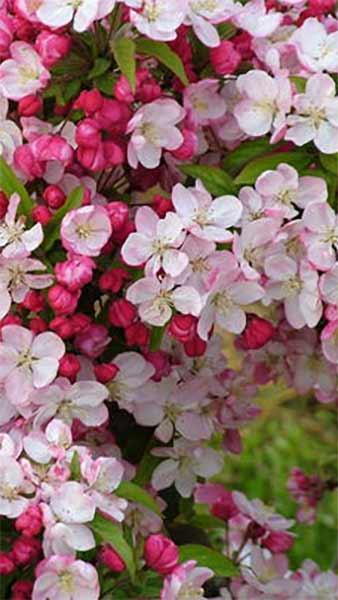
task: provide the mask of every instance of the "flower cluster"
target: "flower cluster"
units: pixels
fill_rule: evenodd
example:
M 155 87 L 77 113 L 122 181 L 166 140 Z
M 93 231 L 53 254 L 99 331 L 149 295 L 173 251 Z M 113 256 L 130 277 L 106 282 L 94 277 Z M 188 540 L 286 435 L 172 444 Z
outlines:
M 0 0 L 0 516 L 5 532 L 0 558 L 0 573 L 5 576 L 6 597 L 16 600 L 73 600 L 79 595 L 91 600 L 122 594 L 128 600 L 153 588 L 161 600 L 213 597 L 238 600 L 334 598 L 338 577 L 307 560 L 296 572 L 289 571 L 286 554 L 293 544 L 292 523 L 260 502 L 206 481 L 223 471 L 226 455 L 242 453 L 242 429 L 262 413 L 255 399 L 262 384 L 282 382 L 298 394 L 333 406 L 338 399 L 338 229 L 336 179 L 338 144 L 338 24 L 333 2 L 249 0 L 246 4 L 227 0 Z M 164 524 L 193 502 L 206 505 L 193 517 L 221 539 L 221 548 L 201 556 L 163 535 Z M 287 488 L 300 506 L 296 519 L 310 523 L 324 491 L 337 485 L 293 469 Z M 239 370 L 224 349 L 236 354 Z

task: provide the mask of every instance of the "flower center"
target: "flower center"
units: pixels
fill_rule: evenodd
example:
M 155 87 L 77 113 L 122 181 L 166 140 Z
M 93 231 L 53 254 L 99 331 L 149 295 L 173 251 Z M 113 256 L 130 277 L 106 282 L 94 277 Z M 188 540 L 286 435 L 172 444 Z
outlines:
M 311 120 L 314 127 L 318 128 L 325 119 L 325 113 L 324 109 L 321 109 L 317 107 L 313 107 L 309 112 L 309 116 Z
M 185 583 L 181 588 L 178 593 L 177 600 L 200 600 L 204 598 L 204 592 L 203 588 L 199 588 L 193 585 L 195 584 L 191 583 Z
M 338 244 L 338 230 L 336 229 L 331 229 L 326 232 L 326 236 L 321 241 L 325 243 Z
M 217 4 L 218 4 L 217 0 L 198 0 L 194 2 L 193 2 L 191 6 L 192 10 L 195 12 L 205 11 L 212 12 L 217 8 Z
M 38 74 L 36 70 L 31 67 L 27 66 L 21 66 L 19 69 L 19 75 L 20 81 L 23 85 L 27 83 L 38 78 Z
M 144 14 L 150 23 L 151 22 L 155 22 L 158 18 L 160 16 L 161 12 L 160 8 L 156 2 L 156 0 L 151 0 L 149 1 L 148 1 L 144 9 Z
M 92 228 L 89 223 L 83 223 L 77 227 L 76 231 L 78 235 L 81 239 L 87 239 L 91 236 L 93 232 Z
M 210 222 L 210 220 L 208 212 L 206 209 L 201 209 L 201 210 L 197 212 L 197 213 L 194 217 L 194 222 L 203 227 L 204 226 L 208 225 Z
M 151 122 L 146 122 L 141 125 L 140 130 L 141 133 L 148 142 L 155 145 L 159 144 L 159 138 L 157 128 L 155 124 Z
M 301 291 L 302 287 L 302 283 L 299 277 L 297 276 L 293 276 L 283 284 L 283 288 L 287 296 L 294 296 L 298 294 Z
M 28 368 L 30 369 L 35 359 L 34 358 L 31 353 L 30 349 L 25 350 L 19 354 L 17 363 L 17 367 L 21 367 Z
M 74 578 L 72 574 L 68 571 L 63 571 L 59 576 L 59 586 L 62 591 L 67 593 L 71 593 L 74 592 Z
M 4 498 L 8 500 L 14 500 L 18 496 L 18 492 L 16 488 L 11 486 L 7 484 L 4 484 L 0 486 L 0 495 Z
M 9 267 L 10 282 L 10 286 L 15 287 L 19 286 L 25 282 L 25 271 L 18 265 L 16 265 L 10 268 Z
M 234 305 L 234 304 L 230 295 L 225 292 L 220 292 L 215 295 L 213 299 L 213 303 L 218 310 L 220 312 L 224 314 L 225 316 L 229 311 Z
M 209 264 L 208 266 L 206 259 L 200 257 L 193 261 L 192 260 L 191 265 L 193 272 L 198 273 L 202 273 L 210 270 Z
M 295 192 L 291 190 L 285 190 L 281 192 L 277 195 L 277 197 L 278 201 L 287 206 L 292 206 L 292 204 L 295 198 Z

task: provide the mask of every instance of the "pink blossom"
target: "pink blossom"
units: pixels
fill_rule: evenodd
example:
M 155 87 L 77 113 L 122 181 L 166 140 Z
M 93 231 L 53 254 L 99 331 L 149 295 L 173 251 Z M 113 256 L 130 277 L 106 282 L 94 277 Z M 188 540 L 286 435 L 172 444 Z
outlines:
M 96 19 L 100 19 L 110 13 L 114 6 L 116 0 L 104 0 L 104 2 L 97 0 L 81 0 L 74 3 L 70 3 L 65 0 L 42 0 L 35 14 L 41 22 L 51 27 L 58 28 L 68 24 L 74 19 L 73 24 L 74 30 L 78 32 L 82 32 L 89 28 Z
M 172 200 L 177 213 L 186 229 L 195 236 L 202 239 L 217 242 L 228 242 L 232 240 L 232 233 L 226 229 L 231 227 L 238 222 L 242 212 L 242 206 L 239 200 L 234 196 L 228 195 L 219 197 L 213 200 L 211 196 L 207 191 L 200 180 L 197 180 L 195 188 L 185 188 L 181 183 L 174 186 Z
M 197 316 L 201 313 L 202 304 L 200 296 L 194 288 L 187 286 L 176 286 L 169 278 L 165 279 L 161 282 L 154 278 L 148 276 L 137 281 L 128 288 L 126 296 L 129 301 L 136 305 L 139 305 L 139 314 L 142 320 L 146 323 L 157 326 L 163 326 L 169 321 L 172 315 L 172 309 L 174 308 L 183 314 L 190 314 Z
M 234 17 L 234 21 L 240 28 L 249 33 L 256 38 L 264 38 L 272 35 L 281 24 L 283 17 L 282 13 L 267 10 L 264 0 L 252 0 L 245 4 L 242 9 L 237 12 Z
M 321 337 L 322 347 L 324 355 L 330 363 L 338 365 L 338 318 L 337 320 L 329 322 L 324 328 L 321 333 Z
M 294 523 L 294 521 L 290 519 L 286 519 L 282 516 L 274 512 L 272 508 L 263 504 L 261 500 L 257 499 L 249 501 L 245 495 L 240 492 L 235 491 L 233 494 L 233 500 L 243 515 L 259 524 L 262 527 L 274 531 L 283 531 L 290 528 Z
M 321 152 L 330 154 L 338 151 L 338 100 L 335 89 L 335 84 L 332 78 L 325 74 L 318 73 L 310 77 L 306 84 L 305 93 L 296 95 L 293 100 L 296 111 L 296 113 L 288 116 L 287 121 L 288 128 L 284 138 L 293 142 L 298 146 L 301 146 L 313 140 L 314 144 Z
M 299 265 L 293 259 L 286 256 L 273 255 L 267 258 L 265 262 L 265 271 L 269 279 L 266 288 L 266 299 L 271 299 L 284 300 L 284 305 L 286 317 L 291 326 L 296 329 L 300 329 L 306 325 L 309 327 L 315 327 L 321 318 L 322 312 L 322 304 L 320 300 L 318 284 L 318 276 L 317 272 L 308 262 L 303 260 Z
M 196 567 L 196 561 L 191 560 L 177 566 L 173 572 L 166 577 L 161 594 L 160 600 L 175 600 L 187 598 L 197 598 L 201 600 L 206 597 L 204 596 L 203 585 L 206 581 L 214 575 L 212 570 L 204 567 Z
M 3 62 L 0 66 L 0 92 L 7 98 L 14 100 L 19 100 L 27 95 L 35 93 L 46 86 L 50 77 L 49 73 L 42 64 L 39 54 L 33 49 L 31 45 L 20 41 L 12 43 L 10 47 L 11 58 Z
M 121 251 L 123 259 L 127 264 L 135 266 L 145 264 L 145 272 L 147 276 L 151 276 L 156 275 L 161 268 L 169 275 L 173 277 L 178 276 L 186 267 L 188 263 L 188 258 L 186 254 L 178 249 L 181 245 L 185 236 L 183 232 L 183 225 L 177 214 L 170 212 L 166 213 L 165 219 L 160 219 L 150 207 L 143 207 L 138 209 L 135 217 L 136 233 L 131 233 L 124 244 Z
M 261 593 L 270 598 L 286 597 L 295 598 L 300 586 L 299 582 L 294 581 L 287 577 L 288 563 L 286 556 L 282 554 L 276 554 L 269 558 L 264 557 L 263 551 L 255 545 L 251 552 L 251 568 L 244 567 L 240 570 L 247 585 L 242 588 L 238 597 L 241 600 L 247 600 L 260 597 L 255 595 L 256 591 Z
M 205 79 L 197 83 L 189 85 L 184 91 L 184 107 L 187 111 L 189 117 L 192 121 L 194 125 L 207 125 L 211 121 L 223 117 L 226 111 L 226 104 L 224 99 L 219 93 L 219 82 L 214 79 Z
M 75 600 L 80 596 L 85 600 L 98 600 L 100 595 L 99 588 L 99 584 L 97 572 L 92 565 L 81 560 L 76 560 L 69 556 L 59 556 L 55 555 L 40 563 L 37 569 L 37 578 L 34 584 L 32 595 L 32 600 L 47 600 L 52 596 L 56 600 Z
M 179 557 L 178 548 L 172 541 L 161 534 L 151 535 L 146 539 L 144 549 L 144 555 L 147 565 L 159 573 L 166 575 L 172 572 L 178 563 Z
M 57 373 L 59 361 L 65 352 L 65 346 L 61 339 L 55 334 L 51 332 L 44 332 L 34 337 L 33 333 L 27 329 L 16 325 L 9 325 L 2 328 L 2 343 L 0 343 L 0 380 L 4 381 L 6 392 L 11 401 L 16 402 L 19 388 L 22 401 L 26 400 L 34 388 L 42 388 L 53 381 Z
M 8 107 L 8 99 L 0 95 L 0 155 L 10 164 L 12 163 L 14 155 L 15 149 L 22 144 L 22 134 L 20 128 L 11 120 L 7 119 Z
M 294 32 L 290 39 L 290 43 L 295 45 L 299 59 L 303 66 L 310 71 L 315 72 L 321 71 L 338 72 L 338 30 L 332 33 L 328 33 L 325 28 L 324 24 L 315 18 L 307 18 L 301 27 Z
M 76 254 L 87 256 L 98 256 L 112 233 L 112 229 L 109 217 L 106 210 L 103 207 L 90 205 L 70 211 L 63 219 L 61 227 L 61 236 L 64 247 L 68 250 Z
M 43 238 L 43 230 L 39 223 L 28 230 L 25 229 L 25 218 L 21 216 L 16 220 L 17 211 L 21 200 L 19 194 L 13 194 L 10 198 L 8 208 L 4 220 L 0 224 L 0 248 L 3 247 L 2 256 L 6 258 L 10 258 L 26 256 L 32 251 L 36 249 L 42 242 Z
M 314 264 L 316 268 L 325 271 L 329 270 L 336 263 L 336 254 L 335 250 L 338 250 L 338 217 L 328 203 L 318 202 L 314 201 L 307 205 L 303 213 L 302 221 L 309 232 L 304 234 L 304 242 L 307 248 L 307 252 L 310 262 Z
M 43 31 L 36 37 L 35 46 L 40 56 L 45 67 L 50 68 L 54 66 L 58 61 L 66 56 L 70 50 L 71 46 L 71 39 L 65 35 L 56 34 L 48 31 Z
M 124 520 L 124 513 L 128 504 L 124 498 L 120 498 L 113 493 L 121 483 L 124 471 L 122 464 L 115 458 L 101 457 L 94 461 L 90 459 L 85 459 L 82 464 L 81 468 L 83 477 L 87 480 L 89 487 L 87 491 L 88 496 L 92 499 L 96 506 L 99 510 L 113 519 L 120 522 Z
M 25 480 L 23 471 L 19 463 L 13 458 L 9 456 L 0 455 L 0 514 L 11 519 L 18 518 L 28 507 L 30 501 L 21 494 L 23 493 L 31 493 L 32 489 Z
M 144 0 L 142 1 L 136 0 L 136 7 L 134 0 L 125 3 L 130 6 L 142 9 L 138 11 L 130 10 L 130 20 L 139 31 L 152 39 L 166 41 L 176 39 L 176 30 L 183 22 L 185 15 L 185 2 L 182 3 L 180 0 L 172 0 L 170 7 L 166 0 Z
M 238 261 L 243 274 L 248 280 L 259 280 L 262 274 L 266 253 L 269 246 L 276 236 L 280 227 L 280 221 L 272 218 L 260 218 L 243 225 L 240 235 L 235 232 L 233 242 L 233 251 L 234 255 Z
M 155 374 L 155 369 L 152 364 L 144 359 L 142 355 L 135 352 L 126 352 L 117 355 L 114 359 L 114 365 L 118 368 L 118 372 L 112 381 L 107 385 L 112 399 L 119 404 L 120 408 L 127 410 L 132 410 L 133 404 L 135 400 L 140 394 L 140 387 L 145 387 L 144 385 Z
M 239 126 L 247 135 L 254 136 L 263 135 L 273 130 L 273 138 L 276 138 L 285 125 L 285 114 L 290 111 L 291 99 L 291 88 L 289 80 L 284 77 L 272 77 L 262 70 L 252 70 L 243 75 L 240 75 L 237 80 L 237 87 L 242 97 L 238 104 L 234 107 L 234 114 L 238 122 Z
M 329 304 L 333 305 L 338 307 L 338 262 L 335 262 L 331 269 L 322 275 L 320 279 L 320 289 L 323 300 Z
M 236 7 L 232 0 L 216 0 L 211 3 L 205 0 L 188 0 L 187 7 L 187 12 L 185 22 L 186 24 L 191 25 L 197 38 L 205 45 L 209 47 L 217 47 L 220 43 L 219 33 L 214 25 L 225 20 L 233 15 L 236 11 Z
M 132 119 L 128 122 L 127 133 L 132 133 L 128 148 L 128 162 L 133 168 L 137 167 L 139 162 L 148 169 L 156 168 L 160 163 L 163 148 L 169 150 L 174 150 L 180 147 L 184 140 L 183 136 L 176 126 L 185 116 L 185 111 L 175 100 L 167 98 L 162 98 L 143 106 L 135 113 Z M 172 13 L 172 6 L 170 10 Z

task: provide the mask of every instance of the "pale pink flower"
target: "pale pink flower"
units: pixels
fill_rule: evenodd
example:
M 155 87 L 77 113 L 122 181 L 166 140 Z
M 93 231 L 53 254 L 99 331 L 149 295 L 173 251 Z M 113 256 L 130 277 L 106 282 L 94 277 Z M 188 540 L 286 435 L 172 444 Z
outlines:
M 332 207 L 327 202 L 311 202 L 305 209 L 303 214 L 302 221 L 309 233 L 306 232 L 303 237 L 307 250 L 309 260 L 318 269 L 325 271 L 329 270 L 336 263 L 336 252 L 338 249 L 338 217 Z
M 74 419 L 79 419 L 84 425 L 91 426 L 98 426 L 104 423 L 108 417 L 108 410 L 104 403 L 109 394 L 108 389 L 103 385 L 95 381 L 82 380 L 72 384 L 65 378 L 58 378 L 53 384 L 40 390 L 32 395 L 30 399 L 36 407 L 35 414 L 35 425 L 39 426 L 51 419 L 55 417 L 61 418 L 64 422 L 70 425 Z
M 176 126 L 185 117 L 185 111 L 175 100 L 168 98 L 162 98 L 143 106 L 136 112 L 128 124 L 127 133 L 132 134 L 128 146 L 128 161 L 131 167 L 136 168 L 139 162 L 145 167 L 149 169 L 156 168 L 160 163 L 162 153 L 162 149 L 174 150 L 181 146 L 184 140 L 183 135 Z M 170 12 L 175 14 L 171 5 Z
M 321 276 L 320 281 L 320 289 L 323 300 L 329 304 L 333 305 L 338 307 L 338 262 L 335 262 L 332 268 Z
M 43 289 L 53 284 L 53 276 L 41 274 L 34 274 L 34 271 L 42 271 L 46 270 L 46 266 L 41 262 L 37 260 L 29 258 L 13 259 L 6 259 L 0 255 L 0 318 L 3 318 L 9 311 L 12 302 L 21 303 L 30 289 Z
M 186 16 L 185 23 L 191 25 L 197 38 L 205 45 L 209 47 L 217 47 L 220 43 L 220 38 L 217 30 L 214 25 L 227 19 L 236 13 L 236 6 L 232 0 L 214 0 L 211 2 L 208 0 L 188 0 L 186 8 Z
M 136 305 L 139 305 L 139 315 L 144 322 L 156 326 L 163 326 L 169 321 L 172 315 L 173 308 L 183 314 L 190 314 L 197 316 L 201 313 L 202 303 L 199 293 L 194 288 L 187 286 L 180 286 L 176 287 L 173 281 L 169 277 L 160 281 L 151 277 L 145 277 L 137 281 L 128 288 L 126 296 L 129 301 Z
M 234 226 L 240 219 L 242 212 L 242 204 L 235 196 L 227 195 L 213 199 L 200 180 L 197 180 L 195 188 L 186 188 L 181 184 L 176 184 L 173 189 L 172 198 L 175 209 L 183 224 L 186 229 L 195 236 L 202 239 L 217 242 L 228 242 L 232 240 L 233 236 L 227 228 Z
M 72 445 L 72 436 L 70 427 L 58 419 L 53 419 L 47 426 L 44 433 L 40 430 L 32 430 L 23 440 L 23 444 L 26 454 L 36 462 L 43 464 L 47 464 L 54 458 L 59 460 L 64 458 L 67 450 Z
M 29 504 L 29 500 L 22 495 L 22 493 L 30 493 L 33 491 L 25 481 L 24 473 L 20 465 L 13 457 L 1 454 L 0 457 L 0 514 L 11 519 L 16 518 L 25 511 Z
M 332 78 L 325 74 L 318 73 L 310 77 L 306 84 L 305 93 L 296 95 L 293 100 L 296 113 L 288 116 L 287 121 L 288 128 L 284 138 L 293 142 L 298 146 L 301 146 L 313 140 L 314 144 L 321 152 L 330 154 L 338 151 L 338 98 L 336 94 L 335 84 Z
M 140 32 L 152 39 L 164 41 L 172 40 L 176 38 L 176 31 L 183 21 L 185 16 L 185 1 L 177 0 L 171 0 L 170 6 L 166 0 L 143 0 L 134 7 L 142 9 L 138 11 L 130 10 L 130 20 Z M 134 6 L 134 2 L 127 1 L 128 6 Z
M 227 331 L 234 333 L 239 334 L 244 330 L 246 323 L 246 316 L 244 307 L 261 299 L 264 295 L 264 289 L 255 281 L 238 280 L 239 271 L 235 257 L 231 254 L 223 269 L 215 273 L 212 277 L 205 303 L 200 316 L 197 329 L 199 336 L 206 341 L 214 324 Z
M 180 276 L 175 279 L 177 283 L 183 283 L 194 288 L 203 296 L 207 291 L 207 286 L 210 272 L 217 268 L 222 269 L 224 262 L 228 257 L 228 251 L 216 250 L 216 243 L 196 237 L 193 235 L 188 235 L 181 249 L 188 257 L 189 263 L 187 267 Z
M 224 117 L 226 110 L 226 102 L 219 92 L 219 81 L 214 79 L 203 79 L 202 81 L 192 84 L 185 88 L 184 93 L 184 107 L 187 111 L 189 118 L 193 121 L 194 125 L 208 125 L 210 121 Z
M 259 499 L 249 500 L 243 493 L 235 491 L 233 494 L 233 499 L 241 513 L 251 520 L 259 524 L 260 526 L 273 531 L 283 531 L 289 529 L 295 522 L 291 519 L 287 519 L 275 512 L 271 507 L 266 505 Z
M 69 481 L 62 484 L 52 495 L 50 502 L 51 509 L 56 517 L 62 522 L 68 524 L 77 524 L 86 523 L 92 521 L 94 517 L 96 508 L 95 503 L 86 492 L 86 489 L 84 485 L 75 481 Z
M 112 232 L 112 226 L 107 212 L 103 207 L 99 206 L 89 205 L 71 211 L 67 213 L 62 222 L 61 229 L 61 237 L 64 247 L 68 250 L 76 254 L 87 256 L 98 256 L 104 246 L 108 241 Z
M 151 453 L 157 456 L 166 458 L 155 469 L 152 475 L 152 485 L 155 490 L 161 490 L 169 487 L 174 483 L 177 490 L 182 497 L 188 498 L 192 493 L 198 477 L 209 478 L 215 475 L 223 468 L 223 457 L 220 453 L 213 449 L 181 438 L 174 440 L 173 447 L 154 448 Z
M 295 600 L 302 600 L 304 597 L 308 600 L 317 600 L 320 598 L 334 599 L 337 594 L 338 586 L 338 577 L 333 571 L 329 571 L 310 574 L 305 572 L 302 568 L 301 573 L 303 577 L 302 586 L 300 592 L 295 598 Z
M 100 595 L 98 575 L 94 567 L 89 563 L 74 558 L 69 556 L 61 556 L 55 555 L 40 563 L 37 568 L 37 578 L 35 581 L 32 596 L 32 600 L 48 600 L 52 597 L 55 600 L 76 600 L 80 597 L 84 600 L 98 600 Z
M 0 224 L 0 248 L 3 247 L 2 256 L 6 258 L 10 258 L 26 256 L 38 247 L 42 243 L 43 237 L 43 231 L 40 223 L 38 223 L 28 230 L 25 229 L 25 218 L 20 216 L 16 220 L 16 214 L 21 200 L 19 194 L 14 194 L 10 197 L 8 209 L 3 221 Z
M 337 320 L 331 321 L 325 326 L 321 333 L 321 338 L 323 354 L 329 362 L 338 365 L 338 318 Z
M 132 411 L 134 400 L 141 396 L 143 388 L 146 389 L 145 385 L 155 373 L 155 368 L 150 362 L 146 361 L 142 355 L 136 352 L 123 352 L 114 358 L 114 365 L 118 367 L 118 373 L 114 378 L 107 386 L 112 400 L 118 403 L 120 408 L 125 410 Z
M 145 270 L 146 276 L 151 276 L 156 275 L 161 268 L 169 275 L 176 277 L 185 269 L 188 263 L 188 258 L 186 254 L 178 249 L 184 240 L 183 225 L 176 213 L 168 212 L 164 218 L 160 220 L 155 212 L 149 207 L 144 206 L 138 209 L 135 217 L 136 233 L 131 233 L 128 237 L 122 248 L 121 252 L 123 260 L 128 264 L 134 266 L 141 265 L 146 262 Z
M 281 163 L 274 171 L 270 170 L 263 173 L 258 177 L 255 186 L 256 191 L 261 195 L 264 201 L 265 211 L 268 216 L 274 216 L 287 219 L 291 219 L 298 216 L 299 212 L 295 207 L 305 208 L 309 202 L 315 201 L 326 202 L 328 195 L 326 181 L 318 177 L 299 177 L 296 169 L 286 163 Z
M 22 402 L 26 400 L 35 388 L 41 388 L 52 382 L 56 376 L 59 365 L 59 361 L 65 353 L 65 345 L 59 336 L 51 332 L 45 332 L 36 336 L 29 330 L 17 325 L 7 325 L 1 329 L 2 341 L 0 345 L 0 381 L 4 382 L 7 395 L 12 402 L 16 402 L 19 389 Z
M 8 110 L 8 100 L 4 96 L 0 95 L 0 156 L 2 156 L 7 163 L 12 164 L 15 149 L 22 144 L 22 133 L 19 127 L 13 121 L 6 119 Z
M 266 274 L 269 278 L 266 288 L 266 299 L 284 300 L 285 315 L 290 325 L 296 329 L 300 329 L 306 325 L 309 327 L 315 327 L 321 318 L 322 312 L 322 305 L 319 294 L 318 281 L 318 273 L 307 261 L 302 260 L 299 265 L 291 257 L 280 255 L 274 255 L 267 258 L 265 262 L 265 270 Z
M 262 598 L 268 598 L 272 600 L 275 598 L 294 598 L 300 588 L 300 581 L 288 579 L 288 561 L 286 556 L 282 554 L 275 554 L 268 558 L 264 555 L 264 551 L 256 546 L 251 549 L 250 564 L 250 568 L 245 566 L 241 568 L 241 573 L 247 585 L 242 588 L 238 596 L 239 600 L 247 600 L 257 598 L 262 594 Z M 260 594 L 256 596 L 255 591 Z
M 3 382 L 0 382 L 0 426 L 7 425 L 11 420 L 14 417 L 18 414 L 17 409 L 12 403 L 9 399 L 5 389 L 5 386 Z
M 20 41 L 12 43 L 10 48 L 11 58 L 2 62 L 0 66 L 0 92 L 7 98 L 14 100 L 18 100 L 30 94 L 34 94 L 46 86 L 50 78 L 50 75 L 43 65 L 39 55 L 30 44 Z
M 191 560 L 177 566 L 172 573 L 165 578 L 163 587 L 161 593 L 160 600 L 179 600 L 190 599 L 202 600 L 207 597 L 204 595 L 203 586 L 206 581 L 214 575 L 213 571 L 209 568 L 196 566 L 198 562 Z
M 235 14 L 234 19 L 235 24 L 249 33 L 255 38 L 271 36 L 279 26 L 281 24 L 283 17 L 282 13 L 267 10 L 264 0 L 252 0 L 245 4 L 242 9 Z
M 256 280 L 260 279 L 263 269 L 267 245 L 272 242 L 280 228 L 280 221 L 272 218 L 261 218 L 247 223 L 243 226 L 240 234 L 234 233 L 233 250 L 234 255 L 238 261 L 243 274 L 249 280 Z
M 290 111 L 291 101 L 291 88 L 289 80 L 284 77 L 272 77 L 262 70 L 252 70 L 244 74 L 239 76 L 237 80 L 237 87 L 242 97 L 238 104 L 234 107 L 234 113 L 240 127 L 247 135 L 254 136 L 264 135 L 273 130 L 272 142 L 276 140 L 285 126 L 285 114 Z
M 308 18 L 292 35 L 289 42 L 295 45 L 300 62 L 307 70 L 314 72 L 323 71 L 334 72 L 338 72 L 338 30 L 332 33 L 328 33 L 325 28 L 324 24 L 320 22 L 317 18 Z
M 119 522 L 123 521 L 124 517 L 124 511 L 126 510 L 128 503 L 125 499 L 120 498 L 113 493 L 121 483 L 124 472 L 124 469 L 120 461 L 115 458 L 105 457 L 101 457 L 96 460 L 88 458 L 83 461 L 81 467 L 81 471 L 83 476 L 89 484 L 87 491 L 88 496 L 95 502 L 97 509 L 106 514 L 111 518 Z
M 69 2 L 66 0 L 42 0 L 36 12 L 38 19 L 44 24 L 54 28 L 58 28 L 68 24 L 73 20 L 73 26 L 75 31 L 82 32 L 89 28 L 96 19 L 104 18 L 114 8 L 116 0 L 104 0 L 103 2 L 99 0 L 73 0 Z

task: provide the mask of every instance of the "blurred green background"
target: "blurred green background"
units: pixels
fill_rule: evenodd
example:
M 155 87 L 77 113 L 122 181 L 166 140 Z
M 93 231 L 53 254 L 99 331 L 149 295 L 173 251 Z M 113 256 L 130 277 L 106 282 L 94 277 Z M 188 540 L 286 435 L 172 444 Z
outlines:
M 291 469 L 296 466 L 302 469 L 308 474 L 317 474 L 326 479 L 338 480 L 338 472 L 337 441 L 338 437 L 336 406 L 321 404 L 314 399 L 300 398 L 281 384 L 264 386 L 256 401 L 263 409 L 262 415 L 244 431 L 243 442 L 244 450 L 240 456 L 227 455 L 223 474 L 216 478 L 230 488 L 241 490 L 250 498 L 259 498 L 267 504 L 275 506 L 276 510 L 287 517 L 294 518 L 297 510 L 297 505 L 290 496 L 285 486 Z M 310 558 L 319 564 L 322 569 L 338 569 L 338 489 L 327 493 L 318 506 L 318 515 L 315 525 L 297 524 L 292 530 L 298 535 L 290 555 L 290 566 L 297 569 L 304 558 Z

